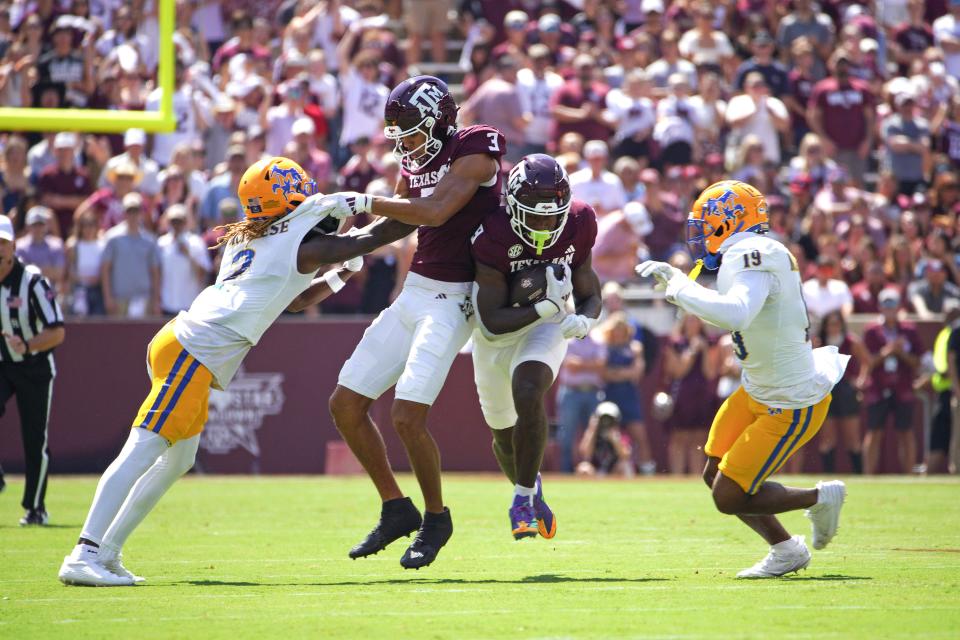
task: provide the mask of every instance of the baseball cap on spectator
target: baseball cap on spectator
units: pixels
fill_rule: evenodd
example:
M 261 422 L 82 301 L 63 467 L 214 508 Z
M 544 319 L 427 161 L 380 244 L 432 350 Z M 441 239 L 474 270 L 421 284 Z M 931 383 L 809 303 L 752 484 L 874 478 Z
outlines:
M 642 14 L 655 13 L 663 14 L 665 10 L 663 0 L 643 0 L 641 4 L 641 10 Z
M 639 175 L 639 181 L 648 184 L 658 184 L 660 180 L 660 174 L 656 169 L 652 168 L 646 168 L 641 171 Z
M 928 259 L 924 267 L 924 273 L 925 275 L 930 272 L 945 272 L 946 268 L 942 261 L 938 259 Z
M 121 162 L 109 170 L 107 177 L 111 183 L 115 183 L 118 178 L 123 177 L 128 177 L 137 182 L 141 174 L 139 170 L 132 162 Z
M 531 46 L 528 50 L 528 54 L 531 60 L 549 60 L 551 53 L 549 48 L 546 44 L 538 43 Z
M 633 51 L 637 49 L 637 43 L 635 39 L 629 36 L 618 39 L 620 40 L 617 43 L 617 49 L 620 51 Z
M 66 30 L 69 31 L 73 31 L 76 25 L 74 20 L 74 16 L 65 14 L 64 15 L 60 15 L 50 28 L 50 35 L 52 36 L 58 32 Z
M 928 66 L 928 72 L 931 76 L 936 77 L 943 77 L 946 72 L 945 65 L 940 61 L 931 61 Z
M 583 156 L 587 159 L 601 157 L 607 157 L 609 153 L 607 145 L 603 140 L 590 140 L 584 145 Z
M 229 159 L 238 156 L 246 158 L 246 151 L 243 145 L 235 144 L 230 146 L 229 146 L 226 152 L 226 157 Z
M 699 178 L 702 174 L 700 168 L 696 165 L 686 165 L 683 169 L 683 177 L 686 179 L 694 179 Z
M 124 135 L 124 147 L 135 146 L 143 146 L 146 142 L 146 135 L 144 129 L 133 128 L 126 131 Z
M 124 211 L 141 210 L 143 207 L 143 198 L 138 192 L 132 192 L 127 194 L 123 197 L 122 204 Z
M 684 171 L 682 166 L 675 165 L 668 168 L 664 176 L 669 180 L 677 180 L 682 178 Z
M 723 165 L 724 161 L 723 155 L 717 152 L 713 152 L 706 155 L 704 159 L 705 164 L 708 166 L 714 167 Z
M 557 14 L 549 13 L 540 17 L 537 24 L 539 31 L 550 33 L 559 32 L 562 24 L 561 18 Z
M 771 194 L 766 197 L 768 209 L 782 209 L 786 208 L 786 200 L 784 197 L 777 194 Z
M 623 216 L 635 234 L 640 237 L 644 237 L 653 231 L 653 223 L 647 209 L 644 204 L 634 201 L 630 201 L 623 207 Z
M 304 134 L 309 135 L 314 135 L 316 130 L 314 121 L 309 117 L 304 116 L 295 120 L 291 128 L 291 132 L 293 136 Z
M 519 65 L 518 61 L 512 55 L 506 54 L 498 57 L 495 63 L 497 70 L 506 70 L 517 69 Z
M 805 172 L 802 172 L 793 177 L 793 178 L 790 182 L 789 188 L 792 193 L 797 194 L 809 191 L 814 183 L 812 176 Z
M 31 226 L 35 224 L 45 224 L 51 219 L 52 211 L 48 208 L 42 205 L 38 205 L 30 208 L 27 212 L 25 218 L 25 222 L 26 226 Z
M 76 148 L 78 141 L 76 133 L 72 132 L 60 132 L 55 136 L 53 145 L 54 149 L 67 148 Z
M 258 124 L 254 124 L 248 128 L 247 135 L 247 141 L 249 141 L 266 136 L 266 131 L 262 126 Z
M 238 80 L 229 82 L 226 88 L 227 94 L 234 98 L 241 99 L 245 98 L 253 91 L 261 86 L 260 81 L 254 75 L 250 75 Z
M 166 211 L 166 217 L 168 221 L 172 222 L 176 220 L 183 221 L 187 220 L 187 211 L 184 205 L 177 203 L 170 206 Z
M 9 241 L 13 241 L 15 237 L 12 222 L 8 216 L 4 215 L 0 215 L 0 239 Z
M 879 305 L 883 308 L 894 308 L 899 307 L 901 300 L 899 292 L 894 289 L 887 288 L 882 290 L 878 296 Z
M 904 92 L 896 95 L 894 100 L 896 108 L 900 108 L 908 103 L 916 103 L 916 97 L 911 93 Z
M 765 30 L 760 30 L 753 36 L 752 43 L 754 45 L 761 46 L 772 45 L 774 44 L 774 40 L 770 34 L 770 33 Z
M 214 103 L 213 108 L 215 112 L 224 113 L 234 112 L 236 108 L 236 103 L 229 97 L 224 96 L 218 98 Z
M 689 86 L 689 82 L 688 78 L 686 74 L 677 72 L 678 73 L 671 73 L 668 77 L 668 87 L 673 88 L 683 86 Z
M 504 26 L 508 28 L 517 29 L 525 28 L 529 21 L 529 17 L 528 14 L 521 10 L 511 10 L 506 15 L 504 19 Z
M 877 51 L 879 48 L 878 42 L 872 38 L 865 38 L 860 42 L 859 47 L 861 53 L 869 53 Z
M 284 62 L 284 66 L 287 70 L 291 67 L 299 67 L 303 68 L 307 67 L 309 62 L 307 57 L 295 49 L 293 49 L 288 52 L 286 60 Z

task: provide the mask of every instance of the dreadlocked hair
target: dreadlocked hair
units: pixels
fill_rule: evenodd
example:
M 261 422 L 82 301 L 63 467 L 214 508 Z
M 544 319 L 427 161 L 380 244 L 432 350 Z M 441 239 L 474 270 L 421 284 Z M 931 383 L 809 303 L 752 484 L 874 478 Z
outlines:
M 216 249 L 236 241 L 242 243 L 248 242 L 264 236 L 271 225 L 277 221 L 276 217 L 257 220 L 245 220 L 230 224 L 217 226 L 215 230 L 224 230 L 224 234 L 211 249 Z

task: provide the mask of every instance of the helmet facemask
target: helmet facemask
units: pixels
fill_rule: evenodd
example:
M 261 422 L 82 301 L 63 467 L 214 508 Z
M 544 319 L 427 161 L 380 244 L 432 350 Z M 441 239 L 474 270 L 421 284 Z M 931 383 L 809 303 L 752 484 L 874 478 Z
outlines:
M 388 125 L 384 127 L 384 136 L 395 143 L 393 154 L 404 169 L 409 172 L 416 172 L 431 162 L 442 150 L 443 142 L 432 133 L 436 123 L 435 117 L 429 115 L 424 117 L 417 123 L 404 127 L 401 119 L 387 120 Z M 423 134 L 425 138 L 424 142 L 412 149 L 407 149 L 403 143 L 404 138 L 415 134 Z
M 508 194 L 506 199 L 513 231 L 522 239 L 524 243 L 536 250 L 537 255 L 542 254 L 543 250 L 552 246 L 557 242 L 565 226 L 571 205 L 570 199 L 564 205 L 559 205 L 555 202 L 539 202 L 533 207 L 522 204 L 513 194 Z M 555 227 L 551 230 L 539 229 L 529 224 L 532 220 L 546 217 L 556 217 Z

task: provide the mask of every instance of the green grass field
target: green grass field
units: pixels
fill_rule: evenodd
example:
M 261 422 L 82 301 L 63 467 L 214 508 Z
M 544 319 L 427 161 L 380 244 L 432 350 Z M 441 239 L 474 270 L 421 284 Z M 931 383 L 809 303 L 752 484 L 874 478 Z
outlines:
M 434 565 L 418 572 L 402 570 L 398 562 L 404 548 L 400 541 L 374 558 L 351 561 L 345 553 L 371 526 L 379 507 L 365 478 L 187 478 L 176 485 L 126 545 L 125 564 L 149 579 L 142 587 L 114 589 L 66 588 L 55 579 L 59 563 L 74 543 L 94 489 L 95 478 L 51 478 L 48 501 L 53 527 L 23 530 L 16 525 L 21 484 L 15 479 L 0 498 L 0 638 L 266 638 L 505 638 L 529 640 L 540 638 L 960 638 L 960 482 L 945 480 L 851 480 L 839 536 L 801 575 L 772 581 L 738 581 L 732 576 L 767 552 L 763 543 L 734 519 L 716 513 L 702 484 L 696 481 L 585 481 L 547 477 L 546 496 L 558 515 L 559 531 L 556 539 L 511 540 L 506 515 L 511 490 L 505 481 L 491 477 L 452 475 L 446 481 L 447 500 L 454 516 L 455 534 Z M 809 534 L 808 522 L 799 512 L 784 517 L 793 532 Z M 416 491 L 412 477 L 403 477 L 404 489 Z

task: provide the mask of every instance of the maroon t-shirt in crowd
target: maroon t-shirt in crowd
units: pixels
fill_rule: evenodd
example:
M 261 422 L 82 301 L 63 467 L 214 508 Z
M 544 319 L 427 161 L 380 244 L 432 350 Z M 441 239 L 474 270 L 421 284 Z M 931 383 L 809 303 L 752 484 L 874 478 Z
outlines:
M 93 192 L 93 187 L 85 169 L 81 167 L 75 168 L 68 172 L 61 172 L 56 165 L 52 165 L 42 171 L 38 180 L 37 189 L 39 194 L 47 193 L 68 196 L 87 196 Z M 74 208 L 54 208 L 54 212 L 58 220 L 62 237 L 67 238 L 72 228 L 73 222 Z
M 812 77 L 804 76 L 797 68 L 788 73 L 788 94 L 798 101 L 802 109 L 806 108 L 812 94 L 814 86 L 816 82 Z M 807 117 L 791 112 L 791 119 L 794 127 L 809 128 L 806 118 Z
M 577 78 L 568 81 L 553 94 L 550 102 L 551 106 L 560 105 L 572 108 L 580 108 L 588 102 L 594 103 L 601 109 L 605 108 L 605 99 L 610 87 L 602 83 L 593 83 L 585 92 Z M 607 126 L 595 120 L 587 120 L 575 123 L 564 123 L 554 120 L 552 140 L 556 143 L 566 132 L 573 132 L 580 133 L 587 140 L 607 140 L 613 132 Z
M 866 83 L 856 78 L 850 78 L 848 83 L 840 87 L 837 79 L 831 77 L 820 81 L 814 86 L 810 101 L 811 105 L 816 105 L 821 111 L 823 128 L 830 140 L 841 150 L 856 150 L 867 137 L 867 124 L 864 113 L 864 108 L 873 108 L 873 95 Z
M 533 247 L 523 241 L 513 230 L 510 223 L 511 218 L 507 208 L 503 206 L 487 215 L 472 238 L 471 252 L 474 260 L 509 276 L 534 264 L 547 263 L 567 263 L 573 271 L 590 257 L 597 234 L 597 222 L 595 212 L 591 206 L 574 199 L 563 230 L 555 243 L 538 255 Z
M 410 270 L 424 277 L 447 282 L 472 282 L 474 278 L 474 265 L 470 253 L 470 238 L 485 216 L 499 207 L 502 180 L 499 170 L 490 186 L 480 186 L 465 206 L 442 225 L 435 227 L 420 226 L 418 230 L 418 244 Z M 475 154 L 489 155 L 499 162 L 506 149 L 506 139 L 497 129 L 484 125 L 476 125 L 457 130 L 434 159 L 414 174 L 402 169 L 401 173 L 407 185 L 409 198 L 425 197 L 430 195 L 456 159 Z
M 892 395 L 900 402 L 908 402 L 914 400 L 913 382 L 916 371 L 894 356 L 891 356 L 878 364 L 871 372 L 869 385 L 866 391 L 866 403 L 873 403 Z M 887 343 L 901 336 L 906 342 L 904 350 L 918 358 L 925 351 L 914 325 L 907 323 L 898 323 L 893 335 L 889 334 L 883 324 L 874 324 L 866 329 L 863 340 L 868 352 L 874 355 L 878 354 Z

